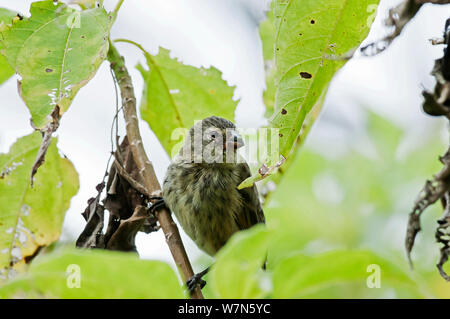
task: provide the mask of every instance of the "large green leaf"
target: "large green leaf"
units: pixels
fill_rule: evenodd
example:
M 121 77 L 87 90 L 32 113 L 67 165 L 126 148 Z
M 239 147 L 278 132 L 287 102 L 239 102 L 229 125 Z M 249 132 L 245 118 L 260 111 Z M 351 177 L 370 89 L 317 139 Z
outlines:
M 261 298 L 267 295 L 271 288 L 269 279 L 262 269 L 267 253 L 267 248 L 270 232 L 262 226 L 256 226 L 249 230 L 238 233 L 232 237 L 223 249 L 219 251 L 216 261 L 208 277 L 208 282 L 211 286 L 213 297 L 220 298 Z
M 316 297 L 339 298 L 353 298 L 357 290 L 359 297 L 402 297 L 419 298 L 430 297 L 420 282 L 413 280 L 411 276 L 397 266 L 369 251 L 335 251 L 322 254 L 312 257 L 297 255 L 287 258 L 274 269 L 273 281 L 274 285 L 273 298 L 312 298 Z M 352 285 L 351 291 L 347 288 Z
M 65 213 L 70 204 L 70 200 L 77 192 L 79 187 L 77 174 L 71 162 L 59 155 L 55 138 L 51 143 L 46 161 L 35 177 L 34 187 L 31 188 L 29 179 L 31 168 L 36 157 L 41 141 L 40 133 L 36 132 L 20 139 L 11 147 L 9 154 L 0 154 L 0 277 L 4 278 L 22 269 L 27 260 L 37 252 L 40 247 L 48 245 L 59 238 Z
M 8 63 L 6 59 L 3 55 L 0 54 L 0 84 L 1 84 L 10 78 L 14 73 L 14 71 Z M 0 30 L 7 27 L 6 25 L 10 24 L 13 22 L 13 18 L 17 15 L 17 13 L 7 9 L 1 8 L 0 9 Z
M 272 43 L 274 47 L 275 70 L 268 69 L 268 81 L 274 81 L 266 85 L 268 89 L 264 96 L 268 108 L 268 114 L 272 113 L 272 99 L 275 98 L 273 108 L 274 112 L 270 120 L 270 127 L 279 130 L 279 145 L 273 145 L 274 149 L 279 147 L 279 152 L 274 152 L 265 159 L 265 164 L 269 169 L 261 170 L 272 173 L 290 154 L 307 116 L 326 90 L 335 73 L 345 64 L 345 60 L 339 58 L 359 46 L 362 41 L 368 34 L 372 21 L 369 17 L 373 14 L 373 5 L 378 4 L 378 0 L 273 0 L 273 19 L 270 14 L 268 21 L 273 20 L 274 28 L 270 28 L 267 21 L 262 24 L 260 32 L 263 41 L 264 57 L 269 60 L 272 56 L 269 49 Z M 260 171 L 244 182 L 239 187 L 247 187 L 269 175 Z M 270 32 L 275 29 L 274 40 L 270 39 Z
M 0 287 L 0 298 L 144 298 L 184 298 L 183 289 L 177 278 L 175 271 L 168 264 L 158 261 L 140 260 L 132 254 L 98 250 L 90 251 L 70 251 L 56 252 L 44 257 L 31 265 L 28 273 Z
M 234 87 L 230 87 L 222 78 L 222 73 L 214 67 L 206 69 L 186 65 L 169 56 L 169 51 L 160 47 L 159 55 L 152 56 L 146 52 L 148 71 L 140 64 L 138 68 L 144 79 L 145 83 L 141 106 L 141 116 L 149 125 L 169 155 L 174 156 L 179 149 L 173 146 L 181 145 L 179 139 L 183 136 L 181 131 L 176 135 L 172 136 L 177 128 L 188 129 L 198 120 L 214 115 L 233 120 L 236 106 L 238 102 L 233 100 Z
M 274 4 L 274 14 L 276 30 L 275 39 L 275 62 L 277 70 L 276 84 L 277 88 L 275 103 L 275 113 L 271 120 L 272 127 L 280 129 L 280 151 L 282 156 L 287 157 L 298 135 L 305 117 L 320 97 L 335 73 L 346 62 L 327 58 L 329 56 L 340 56 L 359 46 L 368 33 L 371 25 L 367 19 L 373 12 L 367 9 L 372 5 L 377 4 L 379 0 L 276 0 Z
M 83 11 L 77 11 L 59 2 L 48 1 L 33 2 L 30 11 L 32 17 L 14 21 L 12 26 L 1 32 L 0 40 L 2 48 L 2 53 L 21 78 L 20 83 L 20 93 L 31 113 L 34 127 L 42 129 L 53 120 L 51 114 L 58 105 L 59 117 L 67 110 L 79 89 L 87 83 L 94 75 L 107 54 L 109 32 L 112 19 L 102 7 Z

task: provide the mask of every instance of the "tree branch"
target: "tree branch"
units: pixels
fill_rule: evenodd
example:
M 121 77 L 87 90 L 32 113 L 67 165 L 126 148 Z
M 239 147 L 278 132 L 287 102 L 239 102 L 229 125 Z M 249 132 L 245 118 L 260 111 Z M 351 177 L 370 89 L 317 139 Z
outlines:
M 412 267 L 411 252 L 415 243 L 415 239 L 421 228 L 420 218 L 425 209 L 439 200 L 443 203 L 444 209 L 444 216 L 438 222 L 438 226 L 436 230 L 435 237 L 438 243 L 443 244 L 440 251 L 441 255 L 437 266 L 441 275 L 445 280 L 450 281 L 450 276 L 445 272 L 443 267 L 450 257 L 450 146 L 447 153 L 439 159 L 445 166 L 436 174 L 432 180 L 428 180 L 419 195 L 412 211 L 409 216 L 405 245 L 410 264 Z M 433 116 L 446 116 L 450 121 L 450 18 L 445 22 L 444 39 L 444 56 L 436 61 L 432 74 L 436 79 L 436 83 L 434 92 L 423 91 L 424 100 L 423 107 L 424 112 Z
M 360 50 L 363 55 L 370 56 L 376 55 L 387 49 L 391 44 L 402 32 L 405 27 L 416 15 L 424 4 L 430 3 L 431 4 L 441 5 L 450 4 L 450 0 L 405 0 L 395 7 L 389 10 L 389 16 L 384 22 L 386 26 L 392 28 L 392 32 L 383 38 L 367 45 L 361 48 Z
M 138 168 L 141 173 L 145 188 L 148 194 L 156 194 L 161 193 L 161 187 L 158 181 L 152 164 L 145 153 L 138 125 L 138 118 L 136 110 L 136 101 L 131 78 L 126 68 L 123 57 L 122 58 L 114 45 L 110 41 L 110 48 L 108 54 L 108 59 L 119 84 L 122 100 L 126 125 L 126 130 L 132 154 Z M 161 209 L 157 215 L 158 220 L 165 235 L 167 243 L 177 266 L 181 273 L 183 280 L 186 281 L 194 275 L 193 270 L 185 250 L 177 227 L 167 209 Z M 203 299 L 201 291 L 198 287 L 191 296 L 193 299 Z
M 361 48 L 360 50 L 362 54 L 369 56 L 377 55 L 387 49 L 390 45 L 402 32 L 404 28 L 417 13 L 421 7 L 425 3 L 414 0 L 405 0 L 394 8 L 390 9 L 388 18 L 385 20 L 384 24 L 388 27 L 393 28 L 392 32 L 383 38 L 367 45 Z

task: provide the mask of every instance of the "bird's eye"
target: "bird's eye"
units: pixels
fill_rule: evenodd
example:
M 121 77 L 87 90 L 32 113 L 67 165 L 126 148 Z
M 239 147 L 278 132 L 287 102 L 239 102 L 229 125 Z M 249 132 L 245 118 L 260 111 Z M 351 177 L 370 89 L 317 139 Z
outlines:
M 210 135 L 212 139 L 215 139 L 216 137 L 216 135 L 217 134 L 213 133 Z

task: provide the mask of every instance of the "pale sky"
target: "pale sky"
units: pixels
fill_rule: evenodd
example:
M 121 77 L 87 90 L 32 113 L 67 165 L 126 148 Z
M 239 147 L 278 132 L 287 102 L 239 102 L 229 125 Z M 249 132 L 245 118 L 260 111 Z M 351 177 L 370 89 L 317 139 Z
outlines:
M 434 60 L 442 55 L 442 47 L 433 47 L 427 40 L 442 35 L 446 18 L 450 16 L 450 6 L 425 5 L 418 16 L 408 25 L 403 34 L 385 53 L 373 58 L 355 58 L 342 69 L 335 78 L 328 93 L 323 113 L 311 133 L 307 144 L 319 152 L 332 156 L 338 156 L 353 147 L 370 157 L 375 155 L 365 135 L 365 107 L 386 116 L 409 132 L 403 148 L 404 154 L 412 144 L 407 141 L 423 141 L 429 126 L 442 125 L 442 121 L 424 115 L 421 109 L 421 86 L 432 89 L 435 83 L 430 75 Z M 188 64 L 207 67 L 213 65 L 223 72 L 223 77 L 231 85 L 236 85 L 235 98 L 241 98 L 236 113 L 237 125 L 253 128 L 264 123 L 262 95 L 264 84 L 264 73 L 260 39 L 258 35 L 258 23 L 264 16 L 265 0 L 126 0 L 120 12 L 112 33 L 112 38 L 126 38 L 136 41 L 155 54 L 159 45 L 171 50 L 172 54 Z M 64 115 L 59 129 L 56 134 L 59 138 L 59 148 L 74 164 L 80 176 L 80 192 L 73 198 L 64 223 L 63 239 L 75 239 L 82 230 L 85 223 L 80 213 L 85 209 L 87 199 L 95 195 L 95 186 L 101 181 L 110 149 L 110 125 L 114 115 L 115 99 L 109 67 L 105 61 L 93 80 L 79 92 L 68 112 Z M 0 152 L 7 152 L 11 144 L 18 138 L 28 134 L 32 131 L 29 125 L 30 114 L 17 93 L 16 79 L 12 78 L 0 87 Z M 143 258 L 159 259 L 173 262 L 163 235 L 161 231 L 150 235 L 139 234 L 137 238 L 138 251 Z M 143 121 L 141 127 L 145 147 L 161 181 L 170 162 L 159 143 Z M 118 44 L 118 48 L 125 57 L 132 75 L 139 104 L 142 87 L 142 79 L 134 67 L 143 57 L 138 50 L 128 44 Z M 371 33 L 365 43 L 378 38 L 387 32 L 382 26 L 381 21 L 386 15 L 387 9 L 400 1 L 394 0 L 382 0 L 378 15 Z M 16 10 L 28 15 L 29 0 L 0 0 L 0 6 Z M 189 256 L 194 259 L 202 254 L 183 233 Z M 105 0 L 106 8 L 112 8 L 117 1 Z

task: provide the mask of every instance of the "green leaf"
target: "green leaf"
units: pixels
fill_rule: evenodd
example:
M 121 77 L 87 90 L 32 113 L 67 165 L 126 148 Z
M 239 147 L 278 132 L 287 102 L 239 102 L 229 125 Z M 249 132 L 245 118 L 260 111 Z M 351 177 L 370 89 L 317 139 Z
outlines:
M 270 47 L 273 42 L 274 46 L 275 71 L 270 66 L 267 70 L 267 89 L 264 95 L 264 99 L 268 108 L 267 113 L 273 114 L 270 120 L 270 128 L 278 129 L 279 139 L 278 144 L 279 152 L 273 152 L 265 161 L 264 170 L 270 173 L 262 175 L 258 172 L 243 182 L 238 188 L 245 188 L 275 172 L 289 155 L 299 135 L 306 117 L 326 91 L 335 73 L 345 64 L 345 60 L 339 58 L 359 46 L 367 35 L 372 24 L 373 6 L 378 4 L 378 0 L 274 0 L 273 5 L 273 19 L 270 13 L 268 19 L 260 26 L 260 34 L 263 41 L 264 57 L 271 58 Z M 271 28 L 267 26 L 267 21 L 273 20 L 275 33 L 274 40 L 270 39 Z
M 261 22 L 259 28 L 259 32 L 262 43 L 263 57 L 265 61 L 274 60 L 274 45 L 275 37 L 274 39 L 275 31 L 275 26 L 273 22 L 273 15 L 272 11 L 269 11 L 265 20 Z
M 4 83 L 7 80 L 14 74 L 14 71 L 8 63 L 6 59 L 3 55 L 0 55 L 0 84 Z M 13 20 L 17 13 L 7 9 L 1 8 L 0 9 L 0 30 L 4 29 L 2 28 L 7 28 L 7 25 L 12 23 Z
M 14 70 L 10 67 L 8 63 L 4 57 L 0 55 L 0 85 L 10 78 L 14 73 Z
M 83 251 L 66 250 L 62 252 L 56 252 L 43 257 L 31 265 L 28 273 L 0 287 L 0 298 L 62 298 L 66 299 L 75 298 L 184 298 L 183 290 L 173 269 L 164 262 L 140 260 L 133 254 L 99 250 Z
M 373 13 L 367 9 L 372 5 L 377 4 L 379 0 L 277 0 L 274 4 L 274 10 L 276 30 L 275 41 L 275 62 L 277 70 L 276 84 L 277 88 L 275 103 L 275 113 L 271 120 L 271 126 L 280 130 L 280 151 L 282 156 L 287 157 L 300 131 L 303 121 L 328 85 L 336 71 L 346 62 L 327 58 L 331 56 L 341 56 L 358 47 L 369 31 L 371 25 L 368 20 Z
M 259 28 L 259 32 L 262 43 L 265 73 L 266 73 L 266 87 L 263 94 L 264 103 L 266 107 L 265 117 L 270 118 L 274 111 L 275 96 L 276 90 L 275 83 L 275 79 L 276 71 L 274 57 L 274 43 L 275 27 L 273 21 L 273 15 L 270 10 L 267 14 L 267 19 L 261 22 Z
M 15 21 L 12 26 L 1 32 L 2 54 L 6 56 L 9 63 L 21 77 L 20 86 L 20 93 L 31 113 L 34 127 L 38 129 L 42 129 L 53 120 L 51 116 L 53 110 L 58 106 L 60 116 L 67 110 L 79 89 L 88 83 L 106 57 L 108 46 L 108 40 L 112 19 L 102 7 L 83 11 L 77 11 L 59 2 L 55 3 L 51 0 L 32 3 L 30 11 L 32 17 Z
M 412 279 L 405 271 L 389 261 L 384 259 L 369 251 L 334 251 L 310 257 L 301 255 L 297 255 L 287 258 L 274 269 L 273 279 L 274 289 L 273 298 L 315 298 L 319 297 L 336 298 L 354 298 L 357 290 L 359 298 L 371 298 L 387 296 L 393 291 L 397 294 L 393 297 L 425 298 L 431 296 L 417 281 Z M 347 288 L 351 286 L 351 291 Z
M 269 239 L 269 233 L 264 225 L 255 226 L 249 230 L 238 232 L 228 242 L 225 247 L 220 250 L 217 256 L 216 261 L 208 277 L 207 282 L 211 284 L 213 293 L 217 298 L 236 298 L 240 299 L 251 298 L 262 298 L 268 294 L 270 287 L 264 287 L 264 283 L 268 280 L 267 276 L 262 269 L 267 253 L 267 247 Z
M 41 143 L 41 135 L 38 131 L 30 135 L 20 138 L 11 148 L 9 154 L 0 154 L 0 277 L 4 278 L 22 269 L 28 259 L 36 253 L 40 247 L 48 245 L 59 238 L 66 210 L 70 207 L 70 200 L 77 192 L 79 187 L 77 173 L 69 160 L 59 155 L 55 138 L 51 143 L 46 161 L 35 177 L 34 187 L 31 188 L 29 179 L 31 168 L 36 157 Z
M 265 186 L 268 183 L 272 183 L 276 186 L 281 182 L 282 178 L 286 176 L 287 172 L 299 153 L 298 150 L 304 143 L 306 139 L 321 111 L 322 110 L 325 98 L 325 93 L 317 102 L 310 113 L 307 116 L 305 120 L 301 131 L 294 145 L 294 150 L 283 165 L 282 170 L 277 173 L 279 174 L 272 174 L 269 178 L 265 179 Z M 266 203 L 270 201 L 270 198 L 273 192 L 271 189 L 266 187 L 265 200 Z M 243 183 L 239 186 L 243 188 L 252 183 L 252 179 L 247 179 L 246 182 L 248 184 Z M 258 181 L 259 179 L 258 177 L 253 181 Z
M 194 125 L 194 121 L 203 119 L 214 115 L 233 120 L 236 106 L 238 102 L 233 100 L 234 87 L 230 87 L 222 78 L 222 73 L 214 67 L 206 69 L 186 65 L 169 56 L 169 51 L 160 47 L 159 55 L 152 56 L 144 50 L 147 61 L 148 71 L 140 64 L 137 68 L 141 73 L 145 82 L 143 95 L 140 109 L 142 118 L 147 122 L 152 130 L 156 135 L 166 151 L 173 157 L 178 151 L 181 145 L 180 140 L 189 128 Z M 185 130 L 175 131 L 180 128 Z
M 0 24 L 3 28 L 3 25 L 11 24 L 14 18 L 15 17 L 17 16 L 17 12 L 4 8 L 0 8 Z

